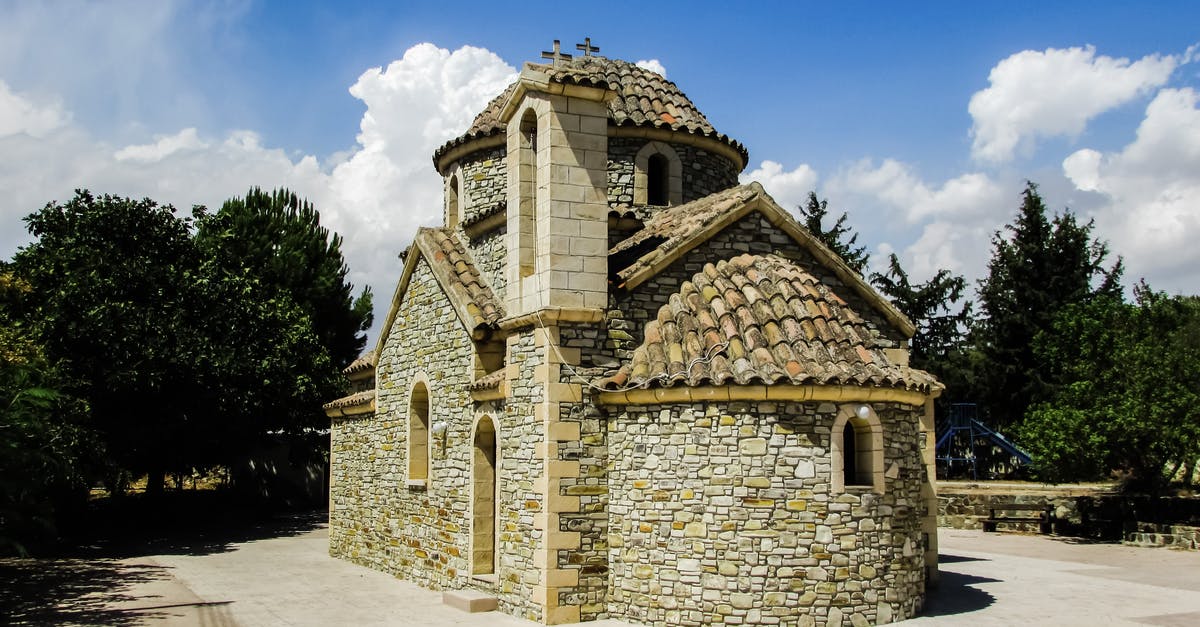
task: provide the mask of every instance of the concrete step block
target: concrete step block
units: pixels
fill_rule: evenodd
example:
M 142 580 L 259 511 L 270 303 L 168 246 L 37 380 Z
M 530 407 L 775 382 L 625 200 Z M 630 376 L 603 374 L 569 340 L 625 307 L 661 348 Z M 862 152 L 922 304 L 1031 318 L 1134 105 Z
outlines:
M 475 590 L 465 589 L 461 590 L 448 590 L 443 592 L 442 599 L 444 604 L 469 613 L 473 613 L 493 611 L 498 608 L 498 600 L 495 596 Z

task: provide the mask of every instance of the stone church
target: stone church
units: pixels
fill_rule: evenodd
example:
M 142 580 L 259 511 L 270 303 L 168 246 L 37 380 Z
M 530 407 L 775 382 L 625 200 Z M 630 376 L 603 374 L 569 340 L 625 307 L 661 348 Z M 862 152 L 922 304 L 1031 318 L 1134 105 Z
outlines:
M 456 591 L 497 604 L 500 611 L 548 624 L 615 618 L 655 626 L 727 624 L 836 625 L 892 622 L 915 615 L 936 575 L 932 400 L 942 387 L 930 374 L 906 366 L 913 324 L 755 184 L 738 185 L 749 155 L 743 145 L 718 131 L 672 81 L 633 64 L 600 56 L 588 41 L 572 59 L 557 44 L 545 63 L 526 63 L 517 80 L 488 104 L 465 133 L 436 150 L 432 161 L 444 181 L 444 225 L 419 230 L 402 258 L 403 268 L 376 350 L 346 369 L 355 393 L 324 406 L 331 419 L 330 553 L 436 590 Z

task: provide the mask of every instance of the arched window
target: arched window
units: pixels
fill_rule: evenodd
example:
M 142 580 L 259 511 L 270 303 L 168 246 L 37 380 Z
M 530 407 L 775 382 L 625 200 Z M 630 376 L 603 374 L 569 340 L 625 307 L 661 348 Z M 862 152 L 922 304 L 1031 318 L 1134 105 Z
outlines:
M 490 417 L 484 416 L 477 423 L 473 440 L 472 467 L 471 471 L 472 483 L 472 520 L 470 565 L 472 575 L 490 575 L 495 573 L 497 458 L 497 434 L 495 425 Z
M 429 472 L 429 438 L 430 416 L 430 400 L 427 385 L 422 381 L 418 381 L 413 387 L 410 397 L 408 428 L 408 480 L 412 482 L 428 480 Z
M 870 406 L 863 404 L 842 405 L 831 431 L 832 475 L 832 488 L 835 493 L 855 489 L 868 489 L 881 494 L 884 489 L 883 433 L 879 418 Z
M 682 164 L 674 149 L 667 143 L 659 141 L 650 141 L 641 148 L 635 157 L 634 185 L 633 194 L 635 205 L 661 206 L 679 204 L 683 203 L 682 182 Z
M 523 114 L 520 125 L 518 172 L 519 188 L 519 230 L 518 234 L 519 276 L 524 277 L 532 275 L 535 271 L 536 253 L 535 245 L 536 239 L 536 223 L 537 157 L 538 144 L 537 131 L 537 118 L 534 110 L 530 109 Z
M 458 224 L 460 217 L 460 181 L 458 175 L 456 174 L 451 176 L 448 182 L 446 192 L 446 203 L 447 209 L 446 214 L 446 227 L 453 227 Z

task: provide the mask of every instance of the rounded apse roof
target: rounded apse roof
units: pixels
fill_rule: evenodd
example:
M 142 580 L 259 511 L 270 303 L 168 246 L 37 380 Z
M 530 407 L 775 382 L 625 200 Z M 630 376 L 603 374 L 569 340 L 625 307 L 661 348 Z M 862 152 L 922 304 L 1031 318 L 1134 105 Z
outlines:
M 628 62 L 599 56 L 583 56 L 551 64 L 528 64 L 531 68 L 543 72 L 554 82 L 606 88 L 616 93 L 616 97 L 609 100 L 609 117 L 611 125 L 658 128 L 711 138 L 731 147 L 742 156 L 743 165 L 748 161 L 748 153 L 741 143 L 717 131 L 707 119 L 676 85 L 661 75 Z M 444 153 L 455 147 L 479 139 L 505 133 L 505 124 L 500 121 L 501 109 L 516 87 L 515 81 L 488 104 L 464 134 L 448 142 L 435 151 L 433 158 L 436 165 Z

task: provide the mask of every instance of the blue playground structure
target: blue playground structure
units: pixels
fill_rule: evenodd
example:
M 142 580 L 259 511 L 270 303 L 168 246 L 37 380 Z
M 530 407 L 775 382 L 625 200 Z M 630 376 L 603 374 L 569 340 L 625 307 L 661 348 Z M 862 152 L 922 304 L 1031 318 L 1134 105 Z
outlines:
M 1008 464 L 1014 467 L 1027 464 L 1031 461 L 1030 456 L 1002 435 L 989 427 L 978 419 L 978 406 L 973 403 L 955 403 L 950 406 L 949 416 L 937 424 L 936 460 L 948 475 L 954 472 L 956 465 L 970 468 L 971 479 L 979 479 L 979 462 L 983 452 L 980 448 L 986 449 L 988 458 L 994 458 L 996 448 L 1007 457 Z M 985 468 L 989 473 L 992 468 Z

